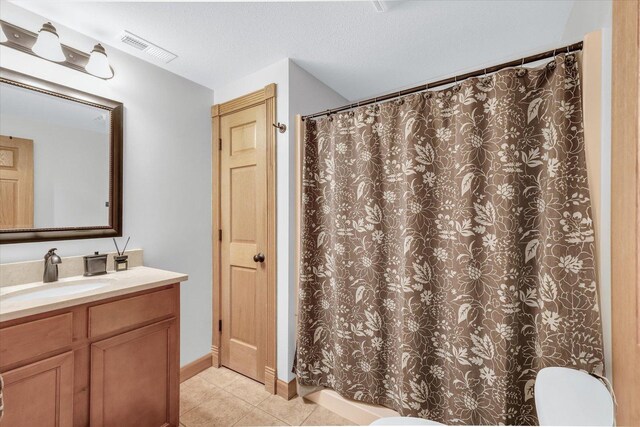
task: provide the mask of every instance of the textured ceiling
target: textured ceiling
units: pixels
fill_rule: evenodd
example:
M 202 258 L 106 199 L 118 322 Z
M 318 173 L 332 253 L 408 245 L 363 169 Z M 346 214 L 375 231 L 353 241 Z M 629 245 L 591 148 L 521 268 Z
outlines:
M 288 57 L 349 100 L 356 100 L 476 66 L 488 65 L 561 43 L 574 1 L 535 1 L 408 1 L 386 2 L 387 12 L 377 13 L 369 1 L 362 2 L 170 3 L 127 2 L 123 3 L 95 2 L 13 1 L 18 5 L 119 49 L 140 57 L 196 82 L 213 89 Z M 119 36 L 124 28 L 180 56 L 170 64 L 162 64 L 119 42 Z

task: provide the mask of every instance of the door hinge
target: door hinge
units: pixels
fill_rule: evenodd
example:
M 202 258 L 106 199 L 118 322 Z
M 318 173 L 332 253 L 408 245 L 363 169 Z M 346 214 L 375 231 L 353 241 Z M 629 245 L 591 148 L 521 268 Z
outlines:
M 222 140 L 223 139 L 219 138 L 219 149 L 221 152 L 222 148 Z
M 222 231 L 223 230 L 219 229 L 219 241 L 222 241 Z
M 219 330 L 221 333 L 222 329 L 222 320 L 219 320 Z

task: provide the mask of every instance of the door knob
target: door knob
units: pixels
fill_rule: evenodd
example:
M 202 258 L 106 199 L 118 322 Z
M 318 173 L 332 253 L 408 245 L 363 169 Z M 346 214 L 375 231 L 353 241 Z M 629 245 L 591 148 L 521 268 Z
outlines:
M 253 256 L 254 263 L 255 262 L 259 262 L 261 263 L 265 261 L 265 256 L 263 253 L 259 253 Z

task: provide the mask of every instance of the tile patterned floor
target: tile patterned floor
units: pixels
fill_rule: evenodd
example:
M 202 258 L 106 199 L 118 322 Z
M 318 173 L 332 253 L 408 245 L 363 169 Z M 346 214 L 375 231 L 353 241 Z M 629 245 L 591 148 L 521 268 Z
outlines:
M 180 397 L 180 419 L 182 427 L 239 426 L 328 426 L 352 425 L 352 423 L 323 407 L 297 397 L 289 401 L 277 396 L 272 395 L 265 390 L 263 385 L 226 368 L 209 368 L 181 384 Z

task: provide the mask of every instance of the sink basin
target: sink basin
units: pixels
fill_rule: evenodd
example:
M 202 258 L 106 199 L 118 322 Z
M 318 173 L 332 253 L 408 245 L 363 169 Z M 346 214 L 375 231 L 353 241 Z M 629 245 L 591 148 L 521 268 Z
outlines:
M 114 279 L 104 278 L 97 279 L 86 279 L 71 281 L 48 284 L 20 291 L 2 296 L 2 300 L 6 302 L 16 302 L 34 299 L 53 298 L 73 295 L 99 289 L 112 283 Z

